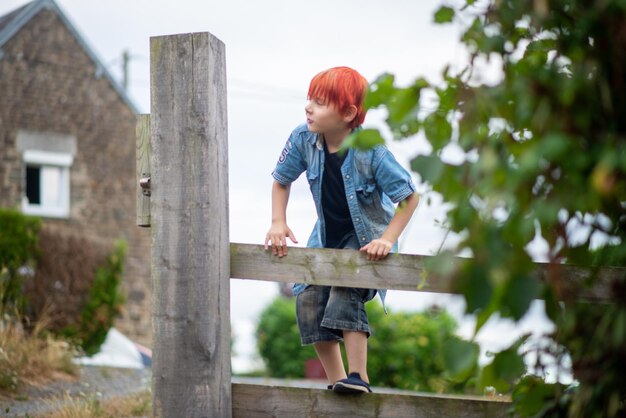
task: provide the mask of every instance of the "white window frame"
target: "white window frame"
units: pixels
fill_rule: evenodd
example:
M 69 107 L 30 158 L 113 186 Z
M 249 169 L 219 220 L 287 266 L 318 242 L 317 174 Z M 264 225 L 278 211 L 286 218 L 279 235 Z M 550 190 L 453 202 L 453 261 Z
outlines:
M 25 185 L 22 198 L 22 210 L 24 214 L 54 218 L 69 218 L 70 212 L 70 168 L 73 163 L 73 157 L 71 154 L 36 150 L 25 150 L 23 154 L 23 160 L 24 166 L 29 165 L 39 166 L 40 168 L 51 167 L 60 169 L 59 192 L 59 201 L 58 205 L 45 205 L 43 201 L 39 204 L 30 204 L 26 195 L 26 185 Z M 42 186 L 44 181 L 39 181 Z

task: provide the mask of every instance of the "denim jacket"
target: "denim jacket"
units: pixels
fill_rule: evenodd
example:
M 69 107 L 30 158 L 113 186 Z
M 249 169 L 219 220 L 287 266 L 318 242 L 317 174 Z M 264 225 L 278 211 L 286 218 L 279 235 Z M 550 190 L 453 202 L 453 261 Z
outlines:
M 357 237 L 361 246 L 381 237 L 395 213 L 395 205 L 415 192 L 415 187 L 409 174 L 395 159 L 389 150 L 383 144 L 366 151 L 349 149 L 341 169 L 345 188 L 346 198 Z M 306 245 L 310 248 L 323 248 L 325 241 L 325 226 L 322 205 L 322 194 L 321 190 L 325 156 L 321 137 L 307 129 L 306 124 L 302 124 L 292 132 L 281 154 L 272 175 L 274 179 L 284 186 L 293 182 L 305 171 L 316 208 L 318 219 Z M 308 285 L 297 283 L 293 287 L 294 295 L 301 293 Z M 384 304 L 385 290 L 378 290 Z M 397 252 L 397 242 L 392 250 Z

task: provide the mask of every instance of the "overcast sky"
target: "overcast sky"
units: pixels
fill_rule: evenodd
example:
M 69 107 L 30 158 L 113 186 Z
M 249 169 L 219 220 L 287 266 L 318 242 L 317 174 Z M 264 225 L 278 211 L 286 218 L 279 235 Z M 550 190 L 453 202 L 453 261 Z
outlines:
M 245 1 L 141 0 L 110 0 L 106 1 L 56 0 L 59 5 L 94 51 L 115 77 L 121 79 L 121 56 L 124 49 L 131 53 L 129 94 L 141 112 L 149 113 L 149 37 L 206 30 L 225 42 L 227 63 L 230 206 L 230 241 L 261 244 L 270 225 L 272 170 L 291 130 L 304 121 L 304 107 L 309 80 L 318 72 L 333 66 L 345 65 L 355 68 L 371 81 L 384 72 L 394 73 L 399 84 L 407 84 L 420 76 L 437 83 L 445 64 L 460 69 L 468 56 L 458 41 L 461 30 L 458 24 L 441 26 L 432 23 L 433 12 L 444 2 L 436 0 L 334 0 L 303 1 L 287 0 Z M 401 252 L 428 255 L 438 250 L 445 232 L 437 223 L 443 219 L 441 205 L 427 206 L 422 202 L 401 240 Z M 234 321 L 252 321 L 276 293 L 276 284 L 251 281 L 232 281 L 232 312 Z M 306 181 L 300 179 L 293 186 L 288 209 L 288 222 L 301 244 L 305 244 L 315 221 L 315 211 Z M 457 298 L 409 292 L 391 292 L 388 299 L 391 308 L 422 308 L 435 300 L 460 313 L 462 309 Z M 388 146 L 404 166 L 418 153 L 427 153 L 430 147 L 420 136 L 404 142 L 388 141 Z M 364 125 L 383 128 L 384 113 L 371 110 Z M 21 0 L 1 0 L 0 15 L 26 3 Z

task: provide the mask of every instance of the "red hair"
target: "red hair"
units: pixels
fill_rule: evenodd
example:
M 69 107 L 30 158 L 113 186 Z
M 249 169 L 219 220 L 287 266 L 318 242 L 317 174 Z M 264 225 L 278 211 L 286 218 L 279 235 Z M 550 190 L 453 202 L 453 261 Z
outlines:
M 319 99 L 328 104 L 332 105 L 343 115 L 353 104 L 357 109 L 357 113 L 353 120 L 349 123 L 349 127 L 353 129 L 364 122 L 366 112 L 364 109 L 363 104 L 368 84 L 367 80 L 355 70 L 348 67 L 334 67 L 321 72 L 312 79 L 309 88 L 307 97 L 309 100 L 314 99 Z

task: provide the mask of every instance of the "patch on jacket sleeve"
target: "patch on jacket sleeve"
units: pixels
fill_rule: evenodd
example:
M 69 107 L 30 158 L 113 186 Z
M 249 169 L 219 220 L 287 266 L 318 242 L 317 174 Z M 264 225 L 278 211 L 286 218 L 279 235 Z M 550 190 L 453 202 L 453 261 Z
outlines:
M 293 145 L 290 139 L 289 139 L 281 153 L 281 154 L 278 160 L 278 164 L 283 164 L 285 161 L 290 151 L 293 147 Z

